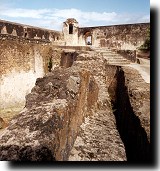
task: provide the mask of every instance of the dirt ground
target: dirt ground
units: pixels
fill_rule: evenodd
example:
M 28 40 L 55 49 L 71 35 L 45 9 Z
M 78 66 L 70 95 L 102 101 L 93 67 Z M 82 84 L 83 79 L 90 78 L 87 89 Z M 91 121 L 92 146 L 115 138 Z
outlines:
M 0 109 L 0 118 L 2 118 L 3 119 L 5 123 L 3 128 L 1 129 L 0 130 L 1 133 L 6 126 L 7 128 L 7 126 L 12 118 L 18 114 L 19 114 L 20 110 L 21 112 L 22 110 L 24 107 L 25 106 L 21 106 L 12 108 L 4 109 Z

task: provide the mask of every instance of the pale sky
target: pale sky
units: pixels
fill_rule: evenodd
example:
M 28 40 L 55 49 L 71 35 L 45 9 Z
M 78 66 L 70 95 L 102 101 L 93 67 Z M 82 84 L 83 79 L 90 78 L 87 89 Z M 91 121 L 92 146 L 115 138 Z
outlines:
M 68 18 L 75 18 L 79 23 L 79 27 L 92 26 L 111 25 L 133 23 L 137 23 L 150 22 L 150 0 L 0 0 L 0 19 L 31 25 L 50 29 L 57 30 L 62 30 L 62 23 Z

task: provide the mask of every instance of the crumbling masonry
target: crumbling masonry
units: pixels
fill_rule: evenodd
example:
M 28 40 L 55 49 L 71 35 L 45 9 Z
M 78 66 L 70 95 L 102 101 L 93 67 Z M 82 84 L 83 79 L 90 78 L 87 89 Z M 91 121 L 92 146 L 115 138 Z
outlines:
M 122 25 L 90 27 L 80 28 L 78 22 L 72 18 L 66 20 L 63 24 L 62 32 L 51 30 L 0 20 L 0 70 L 1 74 L 0 83 L 1 88 L 0 101 L 0 122 L 1 126 L 0 135 L 0 160 L 25 161 L 52 161 L 56 160 L 63 161 L 73 160 L 82 161 L 111 161 L 146 162 L 151 163 L 150 138 L 150 84 L 144 81 L 138 71 L 126 65 L 136 61 L 136 48 L 143 44 L 145 40 L 146 32 L 150 25 L 149 23 L 130 24 Z M 49 73 L 49 65 L 52 66 Z M 19 112 L 14 114 L 15 109 Z

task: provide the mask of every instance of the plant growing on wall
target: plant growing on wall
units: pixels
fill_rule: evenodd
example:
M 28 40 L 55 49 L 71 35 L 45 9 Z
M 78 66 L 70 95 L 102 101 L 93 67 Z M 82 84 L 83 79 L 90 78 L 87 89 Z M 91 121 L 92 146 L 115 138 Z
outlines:
M 139 47 L 139 50 L 150 50 L 150 28 L 148 28 L 147 31 L 146 38 L 144 44 Z
M 52 58 L 50 56 L 48 64 L 48 71 L 51 72 L 52 66 Z

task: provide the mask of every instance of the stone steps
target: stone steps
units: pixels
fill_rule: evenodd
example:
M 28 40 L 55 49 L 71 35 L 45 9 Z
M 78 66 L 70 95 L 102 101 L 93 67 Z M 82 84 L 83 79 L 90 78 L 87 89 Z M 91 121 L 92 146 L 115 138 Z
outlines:
M 129 64 L 130 64 L 130 62 L 123 60 L 125 61 L 117 60 L 118 61 L 112 60 L 106 60 L 107 63 L 120 63 L 124 64 L 122 63 Z
M 132 62 L 126 59 L 122 56 L 116 53 L 111 51 L 110 49 L 104 48 L 94 48 L 95 51 L 101 53 L 102 57 L 106 60 L 109 65 L 116 65 L 120 66 L 123 65 L 127 65 L 131 63 Z
M 122 58 L 105 58 L 107 57 L 103 58 L 106 59 L 108 61 L 121 61 L 119 62 L 123 61 L 121 62 L 125 61 L 124 62 L 129 60 Z
M 109 65 L 120 66 L 124 66 L 130 64 L 128 63 L 108 63 Z

